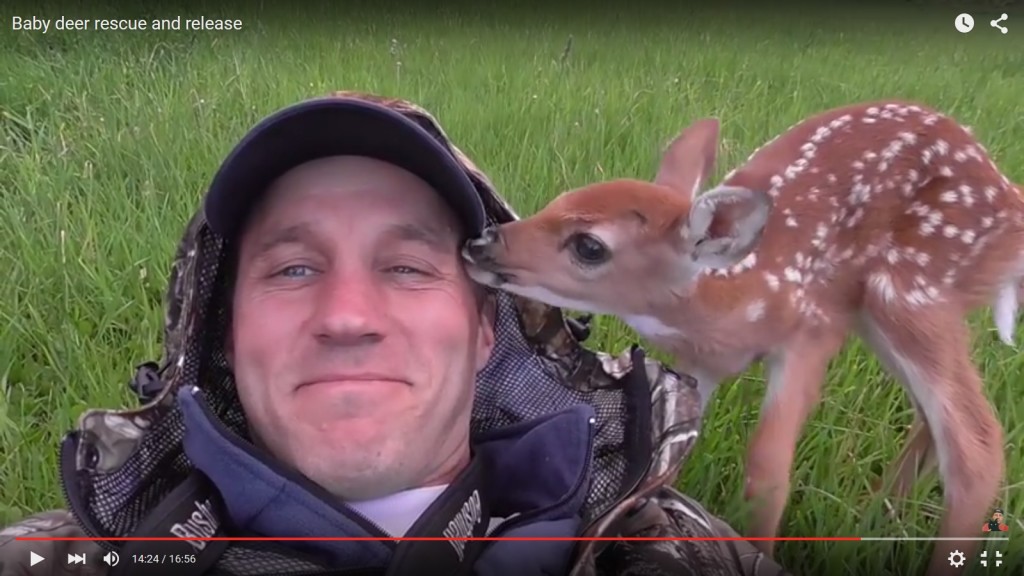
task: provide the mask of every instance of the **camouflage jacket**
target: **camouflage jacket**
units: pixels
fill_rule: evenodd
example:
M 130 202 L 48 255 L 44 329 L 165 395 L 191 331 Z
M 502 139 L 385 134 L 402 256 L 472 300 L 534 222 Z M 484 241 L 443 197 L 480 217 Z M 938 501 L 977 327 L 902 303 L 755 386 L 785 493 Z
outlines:
M 597 415 L 592 478 L 584 509 L 584 537 L 664 537 L 659 541 L 608 542 L 582 541 L 576 547 L 569 576 L 644 575 L 784 575 L 780 567 L 757 552 L 749 543 L 669 540 L 682 537 L 736 536 L 735 532 L 671 486 L 700 433 L 700 403 L 693 378 L 677 374 L 633 347 L 616 356 L 583 347 L 588 331 L 587 323 L 565 316 L 560 310 L 503 293 L 498 295 L 497 354 L 517 354 L 528 360 L 505 368 L 484 369 L 479 381 L 473 417 L 474 432 L 489 430 L 575 404 L 588 403 Z M 188 224 L 174 261 L 167 293 L 164 350 L 161 361 L 142 365 L 131 383 L 143 402 L 139 408 L 88 410 L 66 437 L 62 450 L 61 477 L 69 509 L 36 514 L 0 531 L 0 576 L 58 574 L 97 575 L 111 572 L 103 560 L 120 542 L 21 540 L 17 537 L 131 536 L 154 507 L 188 478 L 192 468 L 182 450 L 182 419 L 175 401 L 175 392 L 184 385 L 201 387 L 218 419 L 241 437 L 247 437 L 245 422 L 224 357 L 215 343 L 223 342 L 223 244 L 208 228 L 201 210 Z M 286 548 L 264 549 L 231 542 L 206 574 L 327 574 L 331 569 L 290 556 Z M 428 130 L 459 159 L 484 200 L 492 223 L 518 218 L 482 172 L 452 144 L 430 113 L 408 102 L 346 91 L 335 95 L 371 99 L 401 112 Z M 529 398 L 521 392 L 525 381 L 538 393 Z M 77 554 L 85 554 L 84 563 L 71 563 Z

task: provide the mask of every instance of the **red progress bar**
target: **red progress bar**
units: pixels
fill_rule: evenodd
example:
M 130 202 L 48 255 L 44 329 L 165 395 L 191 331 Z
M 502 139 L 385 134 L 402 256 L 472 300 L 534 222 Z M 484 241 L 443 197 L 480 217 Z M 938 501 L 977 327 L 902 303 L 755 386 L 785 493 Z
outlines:
M 202 538 L 179 538 L 172 536 L 161 538 L 138 538 L 134 537 L 114 538 L 98 538 L 74 537 L 60 538 L 17 536 L 15 540 L 42 542 L 71 541 L 122 542 L 140 541 L 147 542 L 162 542 L 182 540 L 195 540 L 207 542 L 222 541 L 245 542 L 281 542 L 294 541 L 317 542 L 378 542 L 384 540 L 392 541 L 433 542 L 469 541 L 480 542 L 607 542 L 673 542 L 678 541 L 699 542 L 758 541 L 789 542 L 859 542 L 861 537 L 817 538 L 744 538 L 740 537 L 722 538 L 618 538 L 607 536 L 590 538 L 552 537 L 538 537 L 534 538 L 518 537 L 442 538 L 368 538 L 329 537 L 315 538 L 301 538 L 295 537 L 283 538 L 244 537 L 238 538 L 224 537 Z

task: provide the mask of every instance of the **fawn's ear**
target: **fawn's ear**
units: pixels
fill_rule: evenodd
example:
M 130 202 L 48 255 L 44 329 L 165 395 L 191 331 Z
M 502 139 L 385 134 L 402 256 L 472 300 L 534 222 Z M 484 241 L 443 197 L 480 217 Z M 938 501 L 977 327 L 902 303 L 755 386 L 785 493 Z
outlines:
M 684 230 L 686 245 L 690 256 L 695 263 L 702 267 L 718 268 L 731 266 L 744 258 L 755 249 L 764 231 L 771 208 L 771 200 L 766 193 L 739 187 L 722 186 L 697 197 L 692 204 Z
M 718 120 L 711 118 L 699 120 L 686 128 L 670 143 L 663 155 L 654 183 L 670 188 L 690 199 L 696 195 L 712 172 L 715 164 L 720 129 Z

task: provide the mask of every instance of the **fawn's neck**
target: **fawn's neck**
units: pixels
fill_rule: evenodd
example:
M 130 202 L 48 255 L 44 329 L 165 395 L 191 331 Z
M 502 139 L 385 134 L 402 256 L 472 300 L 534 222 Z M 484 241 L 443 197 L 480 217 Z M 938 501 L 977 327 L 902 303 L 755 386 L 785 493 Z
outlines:
M 731 276 L 720 276 L 713 273 L 702 275 L 695 284 L 693 290 L 681 296 L 677 306 L 689 311 L 693 322 L 698 322 L 704 325 L 712 325 L 725 321 L 741 311 L 748 305 L 766 297 L 764 281 L 754 282 L 752 277 L 760 273 L 752 269 L 746 272 Z
M 737 322 L 750 323 L 748 308 L 764 299 L 763 284 L 759 286 L 742 276 L 723 277 L 707 274 L 699 277 L 684 290 L 672 290 L 667 297 L 650 301 L 644 313 L 623 315 L 622 320 L 647 339 L 663 342 L 669 342 L 681 340 L 717 340 L 715 334 L 719 332 L 725 333 L 738 327 Z

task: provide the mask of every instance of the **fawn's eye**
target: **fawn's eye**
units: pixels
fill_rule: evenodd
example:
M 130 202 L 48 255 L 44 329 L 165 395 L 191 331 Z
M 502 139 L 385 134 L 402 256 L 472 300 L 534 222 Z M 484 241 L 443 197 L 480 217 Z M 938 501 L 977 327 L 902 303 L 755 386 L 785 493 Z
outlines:
M 609 259 L 610 252 L 603 242 L 593 235 L 585 233 L 579 233 L 570 237 L 568 244 L 574 255 L 581 263 L 592 265 L 599 264 Z

